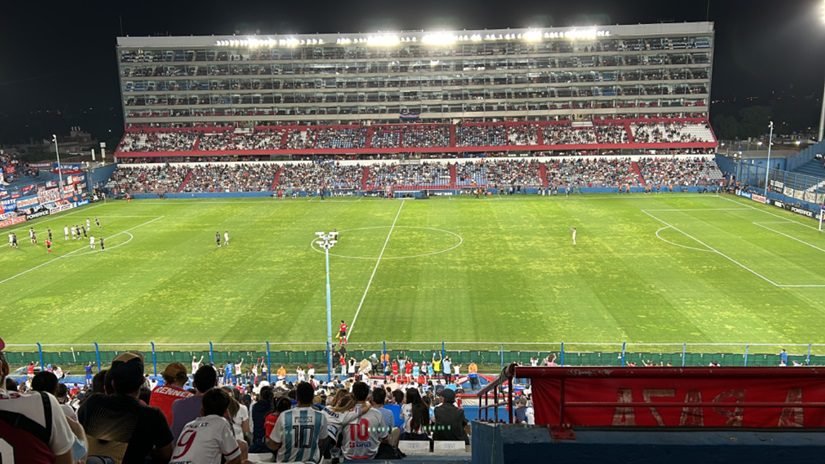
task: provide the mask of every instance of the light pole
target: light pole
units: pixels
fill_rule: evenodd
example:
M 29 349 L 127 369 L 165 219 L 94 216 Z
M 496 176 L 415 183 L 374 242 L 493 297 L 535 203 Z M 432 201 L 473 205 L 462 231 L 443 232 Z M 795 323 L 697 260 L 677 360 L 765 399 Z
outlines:
M 823 130 L 825 130 L 825 83 L 823 86 L 823 99 L 821 109 L 820 120 L 819 124 L 818 137 L 817 141 L 820 142 L 823 140 Z M 825 2 L 824 0 L 820 7 L 820 19 L 822 23 L 825 23 Z
M 770 168 L 770 163 L 772 143 L 772 137 L 774 125 L 772 120 L 769 123 L 769 136 L 767 158 L 766 171 L 765 182 L 764 195 L 766 199 L 768 195 L 768 188 Z
M 325 253 L 326 285 L 326 308 L 327 330 L 327 352 L 328 382 L 331 382 L 333 369 L 332 354 L 332 334 L 331 301 L 330 270 L 329 251 L 337 242 L 337 232 L 328 233 L 320 232 L 314 234 L 319 238 L 315 242 L 318 246 L 324 249 Z
M 56 134 L 53 134 L 53 138 L 52 140 L 54 144 L 55 148 L 59 178 L 59 194 L 62 199 L 63 193 L 63 185 L 62 168 L 59 155 L 58 143 Z

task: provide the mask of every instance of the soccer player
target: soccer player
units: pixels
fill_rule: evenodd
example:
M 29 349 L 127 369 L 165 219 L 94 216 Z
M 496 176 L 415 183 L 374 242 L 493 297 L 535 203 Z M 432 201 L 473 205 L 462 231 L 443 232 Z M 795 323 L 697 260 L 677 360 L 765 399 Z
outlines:
M 101 225 L 98 217 L 96 215 L 95 218 L 95 223 L 97 227 L 101 227 Z
M 224 245 L 227 246 L 229 245 L 229 241 L 230 239 L 228 231 L 225 231 L 224 234 Z
M 83 235 L 84 238 L 88 238 L 87 231 L 87 229 L 85 227 L 81 226 L 81 228 Z
M 217 246 L 217 247 L 221 247 L 221 237 L 219 232 L 216 232 L 215 237 L 216 242 Z
M 91 228 L 91 223 L 89 218 L 87 216 L 86 221 L 86 230 L 90 230 Z
M 267 438 L 266 443 L 269 448 L 277 452 L 277 462 L 304 462 L 308 461 L 319 462 L 321 457 L 318 442 L 328 436 L 327 421 L 323 413 L 312 408 L 312 404 L 315 393 L 311 385 L 305 382 L 297 384 L 296 393 L 297 407 L 283 412 L 279 415 L 272 432 Z
M 18 248 L 18 240 L 16 234 L 17 233 L 12 233 L 12 247 L 14 248 Z
M 29 231 L 30 239 L 31 243 L 36 245 L 37 243 L 36 233 L 33 228 L 30 227 Z
M 347 329 L 348 329 L 347 325 L 344 320 L 340 320 L 339 332 L 337 338 L 342 340 L 342 338 L 346 339 L 347 335 Z
M 13 247 L 13 233 L 9 233 L 8 236 L 9 243 L 9 247 Z
M 47 249 L 47 253 L 51 254 L 51 249 L 52 241 L 49 239 L 48 238 L 45 242 L 46 247 Z
M 53 236 L 52 231 L 49 226 L 49 228 L 47 228 L 47 237 L 49 241 L 51 241 L 53 240 Z
M 77 236 L 77 231 L 76 226 L 72 226 L 71 229 L 71 234 L 72 240 L 75 240 Z
M 95 248 L 95 240 L 94 236 L 90 236 L 89 239 L 89 243 L 90 249 L 94 250 Z
M 221 463 L 223 459 L 226 464 L 241 464 L 242 453 L 238 442 L 235 438 L 227 411 L 231 400 L 227 392 L 218 388 L 213 388 L 204 394 L 202 400 L 202 416 L 186 424 L 177 440 L 170 464 L 207 463 Z
M 69 230 L 68 226 L 64 226 L 64 240 L 68 240 L 69 236 Z
M 100 237 L 99 241 L 100 245 L 101 251 L 105 251 L 105 248 L 104 237 Z
M 577 231 L 575 227 L 572 227 L 571 229 L 572 237 L 572 241 L 573 245 L 577 245 L 576 244 Z

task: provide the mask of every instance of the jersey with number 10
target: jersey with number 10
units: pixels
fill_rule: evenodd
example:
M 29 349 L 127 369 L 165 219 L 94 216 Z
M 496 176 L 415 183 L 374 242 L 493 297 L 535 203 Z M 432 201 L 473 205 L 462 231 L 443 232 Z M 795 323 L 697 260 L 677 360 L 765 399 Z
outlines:
M 326 418 L 324 414 L 309 407 L 299 407 L 281 413 L 270 436 L 271 441 L 282 444 L 278 451 L 278 462 L 303 462 L 308 461 L 319 462 L 321 458 L 318 441 L 328 436 Z
M 342 432 L 343 436 L 343 443 L 341 447 L 344 457 L 348 460 L 354 460 L 373 459 L 377 453 L 381 440 L 388 435 L 388 431 L 385 426 L 383 416 L 377 409 L 373 408 L 368 411 L 356 419 L 349 422 L 345 425 Z

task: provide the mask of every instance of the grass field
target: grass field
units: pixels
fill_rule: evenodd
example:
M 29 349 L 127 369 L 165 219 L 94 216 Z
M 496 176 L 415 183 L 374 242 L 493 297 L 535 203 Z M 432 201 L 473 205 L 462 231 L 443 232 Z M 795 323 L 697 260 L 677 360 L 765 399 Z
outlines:
M 825 237 L 811 220 L 733 197 L 675 194 L 656 196 L 509 197 L 484 199 L 380 200 L 150 200 L 100 204 L 34 222 L 42 245 L 28 244 L 27 226 L 18 229 L 20 249 L 0 248 L 0 334 L 8 343 L 167 342 L 323 341 L 326 335 L 323 254 L 310 246 L 316 232 L 337 228 L 342 236 L 331 257 L 333 320 L 346 319 L 352 326 L 351 341 L 548 342 L 678 342 L 825 343 Z M 62 226 L 100 217 L 107 247 L 105 252 L 88 250 L 88 241 L 64 241 Z M 55 232 L 54 254 L 49 255 L 42 246 L 47 225 Z M 228 230 L 232 236 L 230 247 L 216 248 L 214 234 Z M 570 227 L 578 228 L 578 245 L 572 245 Z

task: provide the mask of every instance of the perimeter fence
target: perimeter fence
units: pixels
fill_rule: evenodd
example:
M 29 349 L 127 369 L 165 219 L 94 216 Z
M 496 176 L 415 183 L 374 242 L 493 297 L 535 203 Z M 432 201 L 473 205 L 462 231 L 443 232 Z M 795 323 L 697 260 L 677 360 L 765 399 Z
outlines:
M 780 365 L 783 349 L 787 354 L 789 366 L 825 365 L 825 344 L 717 343 L 587 343 L 555 342 L 541 343 L 445 342 L 403 342 L 380 341 L 376 342 L 350 342 L 346 347 L 346 356 L 360 360 L 388 355 L 390 360 L 404 357 L 414 362 L 431 361 L 434 356 L 449 356 L 454 366 L 459 364 L 461 373 L 466 373 L 468 364 L 475 362 L 483 372 L 496 372 L 513 362 L 528 365 L 535 359 L 541 365 L 549 358 L 559 366 L 642 366 L 646 365 L 684 367 L 717 365 L 727 367 L 763 367 Z M 82 372 L 82 366 L 92 363 L 97 369 L 108 366 L 117 355 L 125 351 L 137 351 L 144 354 L 148 373 L 156 375 L 170 362 L 180 362 L 187 366 L 194 360 L 219 366 L 242 361 L 244 369 L 254 363 L 266 365 L 268 373 L 274 373 L 282 365 L 291 373 L 298 366 L 313 365 L 318 372 L 326 372 L 328 351 L 325 343 L 305 342 L 262 342 L 239 343 L 210 342 L 177 344 L 148 342 L 144 343 L 7 344 L 6 356 L 14 371 L 25 373 L 25 366 L 32 361 L 39 366 L 58 365 L 65 371 Z M 337 355 L 332 368 L 339 369 Z

